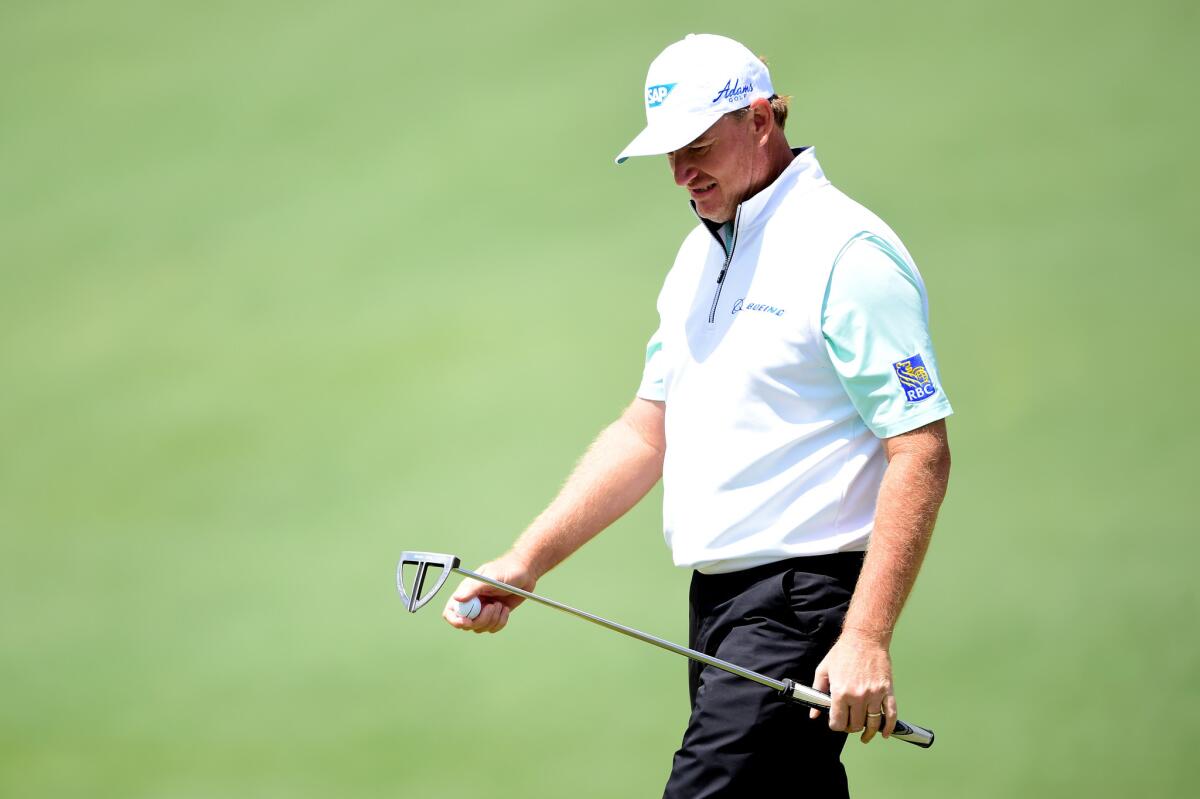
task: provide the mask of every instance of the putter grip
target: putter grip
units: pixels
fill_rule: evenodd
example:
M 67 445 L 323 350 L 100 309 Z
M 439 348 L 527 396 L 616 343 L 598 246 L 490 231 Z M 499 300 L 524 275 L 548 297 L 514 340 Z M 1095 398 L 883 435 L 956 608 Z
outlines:
M 933 731 L 899 720 L 898 720 L 894 731 L 892 737 L 908 742 L 923 748 L 927 748 L 931 747 L 934 741 L 934 735 Z

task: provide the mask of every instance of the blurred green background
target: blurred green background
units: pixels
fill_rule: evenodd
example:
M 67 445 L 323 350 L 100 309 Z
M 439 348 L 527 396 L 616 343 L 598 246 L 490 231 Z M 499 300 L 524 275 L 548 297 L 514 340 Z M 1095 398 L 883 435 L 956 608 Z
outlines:
M 934 545 L 893 647 L 903 714 L 938 731 L 932 751 L 890 743 L 846 748 L 856 797 L 1171 796 L 1187 793 L 1191 721 L 1200 713 L 1196 517 L 1196 373 L 1194 213 L 1198 15 L 1195 3 L 562 3 L 4 2 L 0 12 L 0 794 L 15 797 L 580 797 L 659 796 L 686 717 L 685 661 L 539 608 L 522 609 L 502 636 L 457 635 L 434 612 L 408 617 L 394 593 L 394 563 L 402 548 L 454 551 L 472 566 L 499 553 L 550 498 L 580 452 L 634 394 L 660 282 L 693 218 L 661 161 L 610 161 L 642 125 L 640 94 L 647 62 L 688 31 L 725 32 L 770 58 L 776 88 L 793 95 L 792 143 L 814 144 L 831 179 L 898 229 L 927 279 L 943 380 L 953 402 L 954 474 Z M 539 584 L 546 595 L 684 641 L 686 580 L 661 543 L 656 491 L 645 504 Z

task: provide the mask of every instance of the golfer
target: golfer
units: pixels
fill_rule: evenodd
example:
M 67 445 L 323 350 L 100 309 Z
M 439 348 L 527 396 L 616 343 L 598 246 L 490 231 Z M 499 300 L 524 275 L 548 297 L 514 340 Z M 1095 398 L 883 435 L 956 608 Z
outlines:
M 827 719 L 750 681 L 691 662 L 691 712 L 664 794 L 669 799 L 771 795 L 834 797 L 849 795 L 840 755 L 847 733 L 860 733 L 863 743 L 891 734 L 898 716 L 889 649 L 899 615 L 921 565 L 948 481 L 950 462 L 944 419 L 951 414 L 929 334 L 926 294 L 921 276 L 900 239 L 883 221 L 830 184 L 811 147 L 791 148 L 784 134 L 788 100 L 775 94 L 766 65 L 733 39 L 692 34 L 666 48 L 650 65 L 645 87 L 646 127 L 616 159 L 665 154 L 676 184 L 686 191 L 699 223 L 683 242 L 658 298 L 659 327 L 649 339 L 640 386 L 630 407 L 596 439 L 556 498 L 504 555 L 478 571 L 531 591 L 538 579 L 635 505 L 662 478 L 664 534 L 676 564 L 694 571 L 690 592 L 690 647 L 772 676 L 795 678 L 833 696 Z M 521 599 L 467 579 L 449 601 L 443 617 L 454 627 L 477 632 L 499 632 Z M 484 604 L 477 619 L 462 619 L 453 608 L 476 595 Z

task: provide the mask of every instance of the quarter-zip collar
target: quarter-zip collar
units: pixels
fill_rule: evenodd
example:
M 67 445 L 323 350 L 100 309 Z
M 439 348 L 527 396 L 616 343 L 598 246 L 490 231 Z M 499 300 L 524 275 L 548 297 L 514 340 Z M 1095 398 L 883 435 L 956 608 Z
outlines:
M 766 221 L 782 199 L 792 193 L 803 192 L 829 184 L 815 156 L 815 146 L 793 148 L 794 159 L 772 183 L 739 205 L 735 214 L 736 228 L 731 232 L 734 237 L 741 235 Z M 720 235 L 721 224 L 712 222 L 699 216 L 694 201 L 688 200 L 693 212 L 723 249 L 728 249 Z

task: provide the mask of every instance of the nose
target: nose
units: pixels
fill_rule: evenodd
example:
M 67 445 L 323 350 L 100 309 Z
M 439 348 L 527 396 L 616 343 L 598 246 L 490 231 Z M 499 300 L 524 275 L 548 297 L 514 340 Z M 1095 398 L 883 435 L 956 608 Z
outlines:
M 673 153 L 670 159 L 673 172 L 674 179 L 677 185 L 682 186 L 686 186 L 699 172 L 690 161 L 684 152 Z

